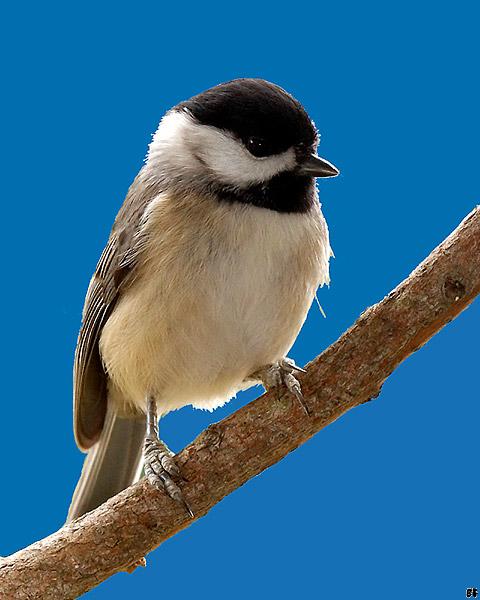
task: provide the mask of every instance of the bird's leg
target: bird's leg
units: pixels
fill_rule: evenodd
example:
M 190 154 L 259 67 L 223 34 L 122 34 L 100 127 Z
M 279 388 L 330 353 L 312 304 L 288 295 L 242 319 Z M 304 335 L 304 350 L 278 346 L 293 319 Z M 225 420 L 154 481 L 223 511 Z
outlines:
M 174 460 L 174 455 L 159 437 L 157 410 L 156 399 L 152 396 L 147 396 L 147 423 L 143 454 L 144 458 L 144 469 L 145 475 L 149 483 L 160 489 L 164 489 L 170 497 L 184 506 L 189 515 L 193 518 L 194 514 L 186 501 L 180 488 L 174 480 L 182 480 L 181 473 Z
M 277 389 L 277 394 L 279 394 L 279 386 L 283 383 L 287 388 L 297 399 L 305 413 L 309 415 L 309 411 L 302 393 L 300 384 L 294 375 L 295 372 L 307 372 L 302 368 L 297 366 L 293 360 L 289 358 L 283 358 L 276 362 L 265 366 L 251 374 L 248 379 L 253 380 L 261 381 L 267 391 L 273 388 Z

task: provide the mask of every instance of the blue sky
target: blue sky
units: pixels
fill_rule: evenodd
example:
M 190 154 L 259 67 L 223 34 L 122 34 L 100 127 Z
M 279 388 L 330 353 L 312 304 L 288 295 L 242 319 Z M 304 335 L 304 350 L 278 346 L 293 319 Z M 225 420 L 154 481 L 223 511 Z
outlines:
M 0 501 L 0 556 L 12 552 L 56 530 L 62 524 L 82 461 L 71 432 L 71 364 L 86 286 L 126 191 L 141 164 L 149 139 L 163 113 L 174 104 L 218 82 L 241 76 L 260 76 L 282 85 L 304 103 L 322 134 L 320 153 L 340 167 L 341 177 L 321 183 L 320 194 L 336 257 L 331 266 L 332 285 L 318 294 L 328 319 L 314 306 L 291 354 L 302 365 L 336 339 L 366 307 L 380 300 L 428 254 L 479 201 L 478 150 L 479 137 L 478 10 L 473 3 L 319 2 L 287 5 L 251 3 L 228 5 L 137 3 L 23 3 L 2 8 L 0 39 L 4 57 L 2 105 L 3 295 L 2 418 L 0 424 L 3 485 Z M 478 301 L 392 374 L 378 399 L 348 413 L 295 452 L 224 500 L 205 517 L 149 555 L 147 569 L 116 576 L 86 596 L 93 599 L 130 598 L 143 592 L 179 598 L 350 597 L 372 600 L 387 598 L 463 598 L 466 586 L 480 586 L 478 500 L 478 426 L 480 415 L 478 383 L 478 333 L 480 310 Z M 255 389 L 211 414 L 187 408 L 166 417 L 162 433 L 171 448 L 181 449 L 209 423 L 220 419 L 257 394 Z M 297 478 L 304 482 L 300 497 L 291 482 Z

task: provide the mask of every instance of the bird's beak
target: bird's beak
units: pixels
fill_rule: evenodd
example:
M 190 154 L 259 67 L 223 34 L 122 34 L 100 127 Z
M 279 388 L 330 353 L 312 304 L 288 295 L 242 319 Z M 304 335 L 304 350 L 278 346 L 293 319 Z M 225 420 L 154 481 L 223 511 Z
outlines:
M 328 161 L 313 154 L 311 154 L 298 166 L 297 171 L 298 174 L 312 177 L 335 177 L 339 174 L 339 170 L 332 164 Z

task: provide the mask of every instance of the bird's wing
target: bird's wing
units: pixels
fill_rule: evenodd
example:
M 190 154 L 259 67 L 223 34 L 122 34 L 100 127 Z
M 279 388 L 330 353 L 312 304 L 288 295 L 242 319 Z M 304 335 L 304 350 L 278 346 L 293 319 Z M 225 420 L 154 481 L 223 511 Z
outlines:
M 142 169 L 133 183 L 115 221 L 110 237 L 98 263 L 87 292 L 75 355 L 74 364 L 74 430 L 77 443 L 81 449 L 88 450 L 98 439 L 102 430 L 107 407 L 107 375 L 103 366 L 99 350 L 99 341 L 103 327 L 114 308 L 120 294 L 132 279 L 142 246 L 139 230 L 146 207 L 160 192 L 158 185 L 149 182 Z

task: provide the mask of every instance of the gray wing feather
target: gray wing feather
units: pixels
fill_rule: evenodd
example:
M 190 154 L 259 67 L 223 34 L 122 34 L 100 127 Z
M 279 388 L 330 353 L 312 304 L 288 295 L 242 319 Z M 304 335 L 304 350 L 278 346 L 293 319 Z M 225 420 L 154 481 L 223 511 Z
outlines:
M 135 269 L 141 247 L 136 239 L 146 207 L 161 191 L 157 182 L 149 181 L 143 168 L 133 183 L 115 221 L 110 237 L 98 263 L 87 292 L 74 360 L 74 429 L 76 442 L 82 450 L 88 450 L 99 438 L 104 424 L 107 407 L 107 377 L 102 362 L 99 350 L 99 341 L 102 329 L 115 306 L 122 289 L 128 284 Z

